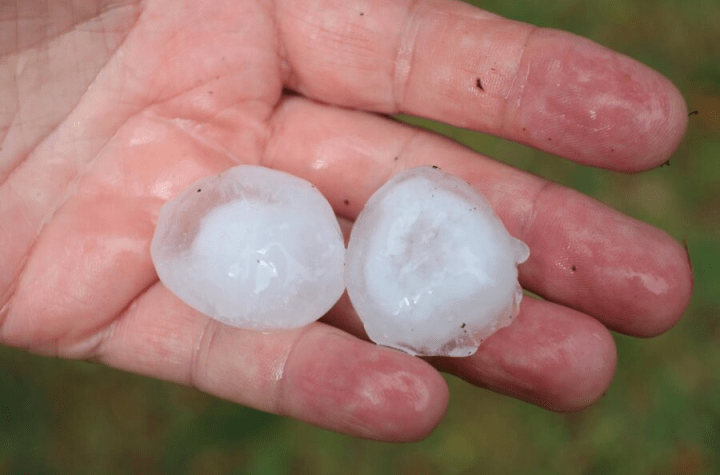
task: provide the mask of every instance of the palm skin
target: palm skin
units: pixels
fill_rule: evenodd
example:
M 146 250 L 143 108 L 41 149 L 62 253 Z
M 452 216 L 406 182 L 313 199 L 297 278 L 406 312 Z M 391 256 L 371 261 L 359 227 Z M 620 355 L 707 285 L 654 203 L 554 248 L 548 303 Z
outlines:
M 616 355 L 610 330 L 648 337 L 669 329 L 689 302 L 693 279 L 684 249 L 665 233 L 620 214 L 583 195 L 483 157 L 441 137 L 393 121 L 386 114 L 414 114 L 506 137 L 584 164 L 622 171 L 644 170 L 665 162 L 685 133 L 686 108 L 678 92 L 665 78 L 633 61 L 578 37 L 517 23 L 452 1 L 352 0 L 100 1 L 76 0 L 72 3 L 27 1 L 0 7 L 0 342 L 50 356 L 92 359 L 117 368 L 194 386 L 219 397 L 356 436 L 392 441 L 422 439 L 444 415 L 449 393 L 438 369 L 456 374 L 469 382 L 555 410 L 577 410 L 597 400 L 613 377 Z M 263 333 L 225 327 L 188 308 L 159 283 L 150 260 L 149 245 L 160 206 L 191 182 L 239 163 L 258 164 L 287 171 L 314 182 L 348 226 L 371 193 L 401 168 L 430 163 L 466 179 L 491 201 L 511 233 L 529 244 L 533 256 L 519 268 L 522 285 L 545 300 L 526 297 L 514 325 L 493 335 L 473 357 L 418 359 L 368 343 L 347 299 L 342 299 L 322 321 L 297 330 Z

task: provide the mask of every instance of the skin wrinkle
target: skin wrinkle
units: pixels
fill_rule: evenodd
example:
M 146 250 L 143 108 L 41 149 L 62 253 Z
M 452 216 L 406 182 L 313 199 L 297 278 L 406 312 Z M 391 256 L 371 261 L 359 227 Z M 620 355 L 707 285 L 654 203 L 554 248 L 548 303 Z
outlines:
M 27 150 L 23 153 L 19 150 L 14 151 L 5 146 L 0 149 L 0 161 L 9 160 L 12 152 L 19 153 L 10 163 L 9 168 L 5 171 L 0 170 L 0 185 L 10 179 L 12 172 L 22 164 L 44 140 L 53 135 L 77 106 L 84 97 L 84 93 L 96 80 L 113 54 L 120 49 L 132 28 L 132 25 L 113 50 L 106 46 L 106 58 L 90 76 L 86 76 L 85 86 L 77 89 L 78 96 L 76 100 L 66 104 L 66 110 L 56 118 L 57 122 L 41 135 L 34 139 L 32 144 L 27 144 Z M 17 65 L 15 70 L 13 83 L 18 106 L 11 124 L 7 129 L 9 133 L 13 128 L 17 129 L 23 126 L 22 111 L 19 107 L 20 101 L 23 95 L 19 88 L 19 77 L 24 74 L 27 64 L 31 60 L 25 55 L 18 55 Z M 38 53 L 44 54 L 44 62 L 50 64 L 49 51 L 53 46 L 57 47 L 60 42 L 74 37 L 68 36 L 75 32 L 79 34 L 84 33 L 81 26 L 96 19 L 102 26 L 106 22 L 99 16 L 94 16 L 89 19 L 75 23 L 49 41 Z M 80 67 L 85 67 L 84 63 L 67 63 Z M 35 96 L 42 94 L 43 90 L 30 92 Z M 107 45 L 108 37 L 103 35 L 102 41 Z M 47 91 L 54 99 L 56 95 L 53 91 Z M 64 88 L 61 93 L 68 94 L 68 89 Z M 33 72 L 38 67 L 33 64 Z M 75 59 L 81 56 L 75 53 Z M 111 14 L 107 18 L 114 18 Z
M 104 334 L 108 327 L 103 326 L 93 332 L 70 339 L 57 338 L 50 344 L 51 352 L 44 346 L 42 351 L 36 351 L 46 355 L 57 358 L 96 360 L 95 359 L 104 338 Z
M 398 157 L 397 161 L 393 160 L 390 167 L 386 167 L 388 171 L 385 181 L 389 180 L 397 173 L 403 169 L 402 167 L 406 164 L 406 158 L 409 154 L 408 151 L 413 149 L 416 142 L 421 141 L 423 134 L 419 129 L 414 129 L 414 131 L 408 135 L 394 155 L 394 157 Z M 349 219 L 354 219 L 354 216 L 343 216 Z
M 37 23 L 49 17 L 49 12 L 37 12 L 26 17 L 21 17 L 18 11 L 17 5 L 21 5 L 22 0 L 17 0 L 14 10 L 15 16 L 11 19 L 4 18 L 0 19 L 3 23 L 11 23 L 15 26 L 14 31 L 14 35 L 15 42 L 12 50 L 4 50 L 0 49 L 0 55 L 11 54 L 18 54 L 35 47 L 39 44 L 47 41 L 48 37 L 59 37 L 71 31 L 78 25 L 89 21 L 100 14 L 100 11 L 91 11 L 85 16 L 73 14 L 67 15 L 75 20 L 64 26 L 58 27 L 57 22 L 58 14 L 54 18 L 56 23 L 48 22 L 44 23 L 41 29 L 38 25 L 31 33 L 39 33 L 37 40 L 25 42 L 21 41 L 20 34 L 21 28 L 17 27 L 25 21 L 32 26 L 27 27 L 32 29 L 33 20 Z M 56 5 L 63 5 L 63 2 L 55 2 Z M 7 45 L 0 42 L 0 48 Z
M 278 5 L 279 0 L 269 0 L 267 10 L 270 17 L 272 19 L 271 24 L 274 31 L 273 37 L 277 39 L 275 42 L 275 56 L 277 59 L 277 75 L 282 85 L 282 87 L 277 98 L 272 104 L 272 108 L 267 117 L 265 122 L 267 129 L 267 140 L 261 156 L 264 156 L 267 149 L 267 144 L 273 134 L 271 118 L 275 115 L 282 102 L 282 98 L 291 91 L 284 89 L 292 87 L 295 82 L 293 78 L 294 73 L 289 62 L 287 50 L 285 43 L 278 16 L 280 12 Z
M 503 108 L 507 107 L 508 84 L 514 79 L 520 58 L 521 40 L 527 35 L 528 27 L 519 23 L 499 20 L 495 17 L 483 17 L 453 14 L 436 15 L 434 11 L 425 15 L 427 27 L 418 41 L 421 49 L 443 48 L 445 55 L 433 62 L 427 61 L 428 54 L 416 55 L 415 76 L 409 86 L 403 111 L 445 122 L 451 117 L 450 123 L 459 127 L 470 128 L 495 134 L 503 121 Z M 513 39 L 500 50 L 493 47 L 493 42 L 499 43 L 509 38 Z M 428 95 L 431 101 L 418 101 L 421 95 Z M 481 79 L 483 91 L 478 90 L 477 79 Z M 426 82 L 430 83 L 423 88 L 418 85 Z M 452 97 L 456 97 L 457 104 L 453 104 Z
M 190 119 L 172 118 L 160 115 L 153 115 L 158 120 L 170 124 L 178 129 L 198 143 L 202 144 L 206 148 L 211 149 L 224 156 L 231 162 L 237 164 L 253 164 L 253 160 L 242 159 L 233 153 L 229 148 L 225 147 L 217 140 L 210 138 L 207 134 L 197 130 L 197 126 L 202 125 L 204 123 Z M 258 148 L 263 151 L 266 147 L 267 139 L 262 139 L 263 136 L 268 134 L 257 134 L 252 137 L 262 140 L 256 140 L 261 143 Z M 267 131 L 266 126 L 262 130 Z M 253 153 L 251 157 L 256 156 Z
M 513 216 L 514 220 L 520 219 L 521 223 L 520 226 L 515 225 L 514 227 L 517 231 L 519 238 L 524 241 L 529 239 L 533 234 L 536 220 L 538 216 L 539 204 L 546 195 L 548 191 L 558 186 L 550 181 L 544 181 L 534 194 L 534 195 L 530 200 L 530 208 L 525 216 Z M 530 258 L 531 260 L 533 256 L 531 252 Z
M 119 322 L 128 314 L 135 310 L 139 298 L 144 295 L 153 287 L 160 282 L 156 280 L 139 294 L 138 299 L 134 299 L 122 310 L 118 314 L 117 318 L 113 319 L 108 325 L 102 328 L 94 337 L 96 343 L 90 348 L 88 348 L 86 354 L 76 350 L 75 355 L 65 356 L 65 354 L 59 356 L 73 358 L 86 358 L 93 361 L 102 362 L 103 354 L 108 342 L 115 336 L 115 331 Z
M 202 331 L 197 340 L 197 344 L 192 346 L 191 352 L 190 363 L 186 379 L 188 385 L 199 390 L 205 390 L 207 372 L 206 368 L 207 364 L 208 354 L 213 343 L 217 326 L 216 322 L 208 317 Z
M 417 21 L 417 17 L 420 4 L 424 0 L 411 0 L 405 22 L 405 27 L 401 31 L 396 49 L 396 54 L 393 64 L 393 70 L 391 74 L 392 94 L 393 100 L 392 111 L 401 111 L 403 102 L 405 104 L 405 93 L 412 68 L 413 58 L 415 53 L 417 36 L 420 27 Z
M 300 330 L 287 349 L 274 364 L 277 365 L 272 373 L 273 380 L 271 384 L 274 390 L 271 404 L 273 412 L 282 415 L 291 415 L 294 409 L 291 404 L 294 388 L 291 383 L 294 377 L 292 369 L 289 365 L 293 361 L 291 357 L 297 350 L 308 336 L 312 327 L 317 324 L 313 323 Z
M 123 369 L 183 384 L 188 384 L 188 372 L 194 348 L 199 348 L 198 337 L 185 338 L 189 335 L 186 328 L 175 324 L 177 319 L 188 321 L 187 309 L 158 282 L 152 285 L 134 301 L 120 317 L 113 320 L 104 334 L 102 344 L 94 357 L 96 361 Z M 163 300 L 164 305 L 157 305 L 157 298 L 152 306 L 146 305 L 146 299 L 159 295 Z M 125 359 L 118 351 L 128 351 L 128 346 L 133 358 Z M 197 335 L 201 334 L 204 328 L 197 325 Z M 138 325 L 138 318 L 142 323 Z
M 4 168 L 3 161 L 3 155 L 9 155 L 7 149 L 8 145 L 6 139 L 19 112 L 19 99 L 20 95 L 17 77 L 17 58 L 15 56 L 3 60 L 4 64 L 0 63 L 0 68 L 5 68 L 16 71 L 12 74 L 3 74 L 6 78 L 10 78 L 11 86 L 15 94 L 10 94 L 12 101 L 12 105 L 7 103 L 10 101 L 3 99 L 3 107 L 8 111 L 12 109 L 12 111 L 8 116 L 8 120 L 0 122 L 0 171 Z M 0 180 L 0 187 L 2 184 L 2 180 Z M 0 121 L 4 118 L 0 116 Z M 3 150 L 7 151 L 3 154 Z M 9 125 L 4 125 L 6 123 Z
M 499 115 L 503 121 L 499 124 L 498 135 L 502 137 L 509 138 L 513 136 L 510 126 L 515 124 L 513 120 L 517 110 L 521 109 L 528 79 L 531 73 L 530 66 L 530 62 L 525 63 L 525 57 L 527 53 L 527 47 L 532 35 L 536 34 L 541 29 L 534 26 L 530 26 L 522 46 L 522 50 L 512 74 L 512 80 L 504 95 L 503 110 Z M 512 104 L 511 95 L 516 95 L 515 104 Z M 526 68 L 521 69 L 524 63 Z
M 287 364 L 288 356 L 289 358 L 289 353 L 285 353 L 279 357 L 274 360 L 271 366 L 273 367 L 271 379 L 276 382 L 280 381 L 284 375 L 284 369 Z
M 192 348 L 192 354 L 198 354 L 190 383 L 194 387 L 205 392 L 213 392 L 222 387 L 223 392 L 218 396 L 246 404 L 250 402 L 243 399 L 242 392 L 247 381 L 253 381 L 254 385 L 251 392 L 261 392 L 265 394 L 260 405 L 262 410 L 285 415 L 293 416 L 293 413 L 285 413 L 278 401 L 279 389 L 282 382 L 273 378 L 277 373 L 277 368 L 273 368 L 271 363 L 264 361 L 261 354 L 265 346 L 276 346 L 276 340 L 285 340 L 284 332 L 275 333 L 259 332 L 258 338 L 247 339 L 253 332 L 224 325 L 208 318 L 210 331 L 205 332 L 202 342 Z M 228 347 L 228 342 L 236 336 L 248 341 L 256 352 L 242 353 L 242 345 L 236 347 Z M 307 332 L 309 327 L 295 331 L 295 339 Z M 239 371 L 239 381 L 235 382 L 232 372 Z M 228 351 L 233 356 L 227 361 Z M 187 379 L 180 381 L 187 384 Z M 286 352 L 290 351 L 291 344 Z

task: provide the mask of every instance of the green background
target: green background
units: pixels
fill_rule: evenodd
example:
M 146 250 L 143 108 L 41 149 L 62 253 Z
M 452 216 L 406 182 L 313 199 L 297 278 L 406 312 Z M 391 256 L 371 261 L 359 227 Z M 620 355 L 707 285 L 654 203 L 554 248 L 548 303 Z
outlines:
M 720 250 L 720 59 L 720 2 L 716 0 L 597 0 L 513 1 L 489 0 L 475 3 L 510 18 L 574 32 L 629 55 L 659 70 L 679 86 L 692 110 L 700 111 L 691 117 L 687 136 L 668 166 L 630 176 L 581 167 L 516 144 L 475 133 L 423 121 L 411 121 L 435 129 L 486 154 L 587 193 L 628 214 L 661 227 L 688 245 L 697 284 L 691 306 L 678 326 L 663 336 L 645 341 L 616 335 L 619 359 L 616 378 L 603 399 L 585 412 L 558 415 L 475 387 L 448 376 L 452 397 L 447 417 L 427 440 L 411 444 L 389 444 L 358 440 L 224 402 L 194 390 L 123 373 L 89 363 L 54 360 L 0 347 L 0 474 L 103 474 L 107 473 L 298 474 L 465 474 L 484 473 L 685 474 L 720 473 Z

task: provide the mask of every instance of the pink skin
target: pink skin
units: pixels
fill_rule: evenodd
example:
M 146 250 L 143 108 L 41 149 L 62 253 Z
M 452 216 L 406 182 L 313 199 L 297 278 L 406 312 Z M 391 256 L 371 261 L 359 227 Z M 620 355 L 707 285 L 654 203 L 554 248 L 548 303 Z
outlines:
M 446 139 L 395 122 L 381 114 L 401 112 L 420 115 L 510 138 L 585 164 L 628 172 L 650 168 L 665 162 L 685 132 L 686 108 L 678 92 L 667 80 L 635 61 L 568 33 L 532 28 L 452 1 L 351 0 L 104 1 L 46 2 L 13 2 L 0 17 L 0 342 L 44 354 L 98 360 L 111 366 L 193 386 L 224 398 L 356 436 L 393 441 L 421 439 L 442 420 L 449 391 L 437 369 L 451 372 L 473 383 L 556 410 L 577 410 L 599 398 L 613 377 L 616 355 L 610 329 L 638 336 L 657 335 L 678 320 L 691 297 L 692 275 L 683 249 L 665 233 L 622 215 L 583 195 L 478 155 Z M 265 334 L 222 326 L 186 307 L 158 282 L 148 252 L 157 213 L 164 202 L 196 179 L 239 163 L 263 164 L 309 179 L 327 196 L 347 226 L 372 192 L 399 169 L 431 163 L 465 178 L 488 197 L 511 232 L 530 244 L 532 257 L 520 267 L 522 285 L 547 300 L 525 299 L 516 323 L 492 336 L 473 358 L 420 360 L 367 342 L 346 298 L 321 321 L 301 329 Z

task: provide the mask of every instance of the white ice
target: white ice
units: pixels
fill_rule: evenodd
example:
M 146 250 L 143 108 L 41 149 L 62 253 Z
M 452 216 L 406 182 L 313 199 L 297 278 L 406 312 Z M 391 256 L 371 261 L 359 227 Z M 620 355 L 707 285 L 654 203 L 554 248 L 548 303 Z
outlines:
M 509 325 L 518 312 L 522 291 L 517 281 L 517 265 L 529 258 L 529 249 L 524 243 L 510 235 L 488 202 L 467 183 L 434 167 L 418 167 L 400 173 L 377 191 L 368 201 L 354 224 L 347 251 L 345 279 L 349 297 L 373 342 L 415 355 L 469 356 L 476 352 L 481 342 L 497 330 Z
M 343 274 L 345 248 L 341 232 L 332 208 L 322 194 L 308 182 L 286 173 L 258 166 L 236 166 L 219 175 L 201 179 L 162 207 L 151 247 L 152 258 L 157 272 L 164 285 L 190 306 L 210 317 L 233 326 L 262 330 L 300 327 L 318 319 L 332 307 L 344 291 Z

